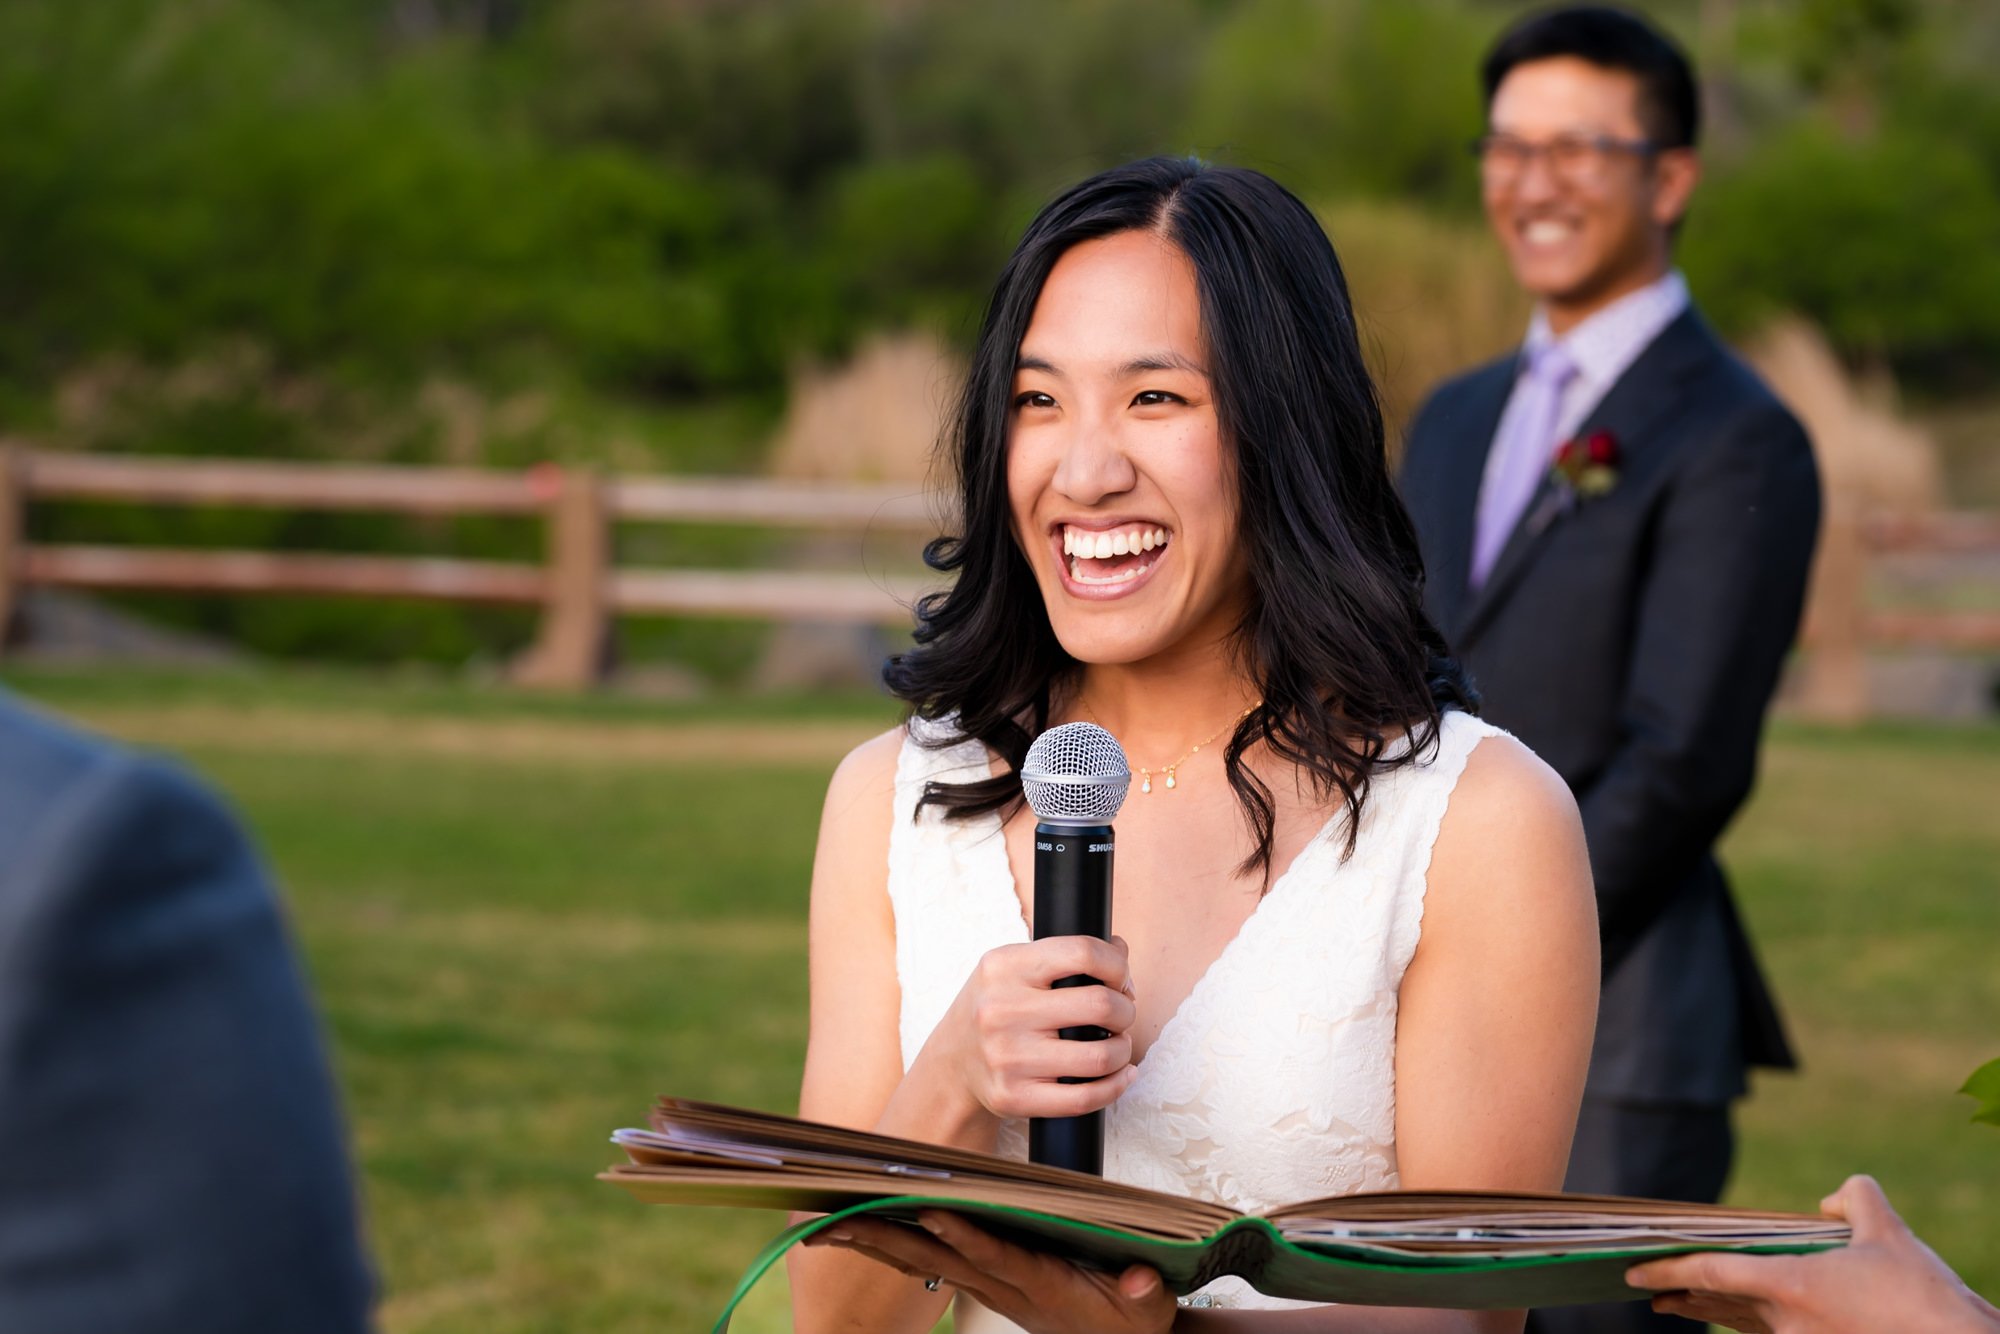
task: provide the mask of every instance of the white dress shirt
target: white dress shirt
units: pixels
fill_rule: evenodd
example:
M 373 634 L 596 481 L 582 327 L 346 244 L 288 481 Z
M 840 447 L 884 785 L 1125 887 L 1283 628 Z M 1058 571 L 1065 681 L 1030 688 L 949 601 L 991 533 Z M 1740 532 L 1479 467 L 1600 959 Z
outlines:
M 1571 439 L 1613 386 L 1647 348 L 1691 304 L 1687 285 L 1679 270 L 1671 270 L 1657 280 L 1620 298 L 1576 325 L 1559 339 L 1578 370 L 1564 391 L 1557 420 L 1559 441 Z M 1531 320 L 1523 351 L 1531 353 L 1538 346 L 1555 340 L 1544 310 L 1538 308 Z M 1520 394 L 1512 393 L 1495 438 L 1506 432 L 1506 414 L 1516 411 Z

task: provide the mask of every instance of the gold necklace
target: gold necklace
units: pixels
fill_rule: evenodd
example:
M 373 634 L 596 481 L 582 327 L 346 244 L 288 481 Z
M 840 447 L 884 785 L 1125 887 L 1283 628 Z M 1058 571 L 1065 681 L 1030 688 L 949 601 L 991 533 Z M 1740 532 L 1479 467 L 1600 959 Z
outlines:
M 1261 704 L 1260 699 L 1177 758 L 1157 771 L 1165 775 L 1165 788 L 1172 789 L 1177 788 L 1177 768 L 1188 761 L 1204 747 L 1210 744 L 1225 731 L 1237 725 Z M 1142 778 L 1140 788 L 1141 794 L 1150 794 L 1153 789 L 1153 770 L 1141 765 L 1139 772 Z M 1084 698 L 1079 695 L 1077 703 L 1100 726 L 1104 725 Z

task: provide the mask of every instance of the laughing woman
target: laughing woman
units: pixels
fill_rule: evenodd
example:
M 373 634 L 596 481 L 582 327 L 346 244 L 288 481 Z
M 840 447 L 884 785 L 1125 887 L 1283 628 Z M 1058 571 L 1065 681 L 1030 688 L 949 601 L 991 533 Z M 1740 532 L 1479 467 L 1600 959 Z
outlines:
M 1383 427 L 1336 254 L 1308 210 L 1266 176 L 1158 158 L 1102 173 L 1056 198 L 1030 226 L 994 291 L 949 440 L 963 529 L 927 553 L 956 583 L 920 605 L 916 647 L 891 663 L 886 679 L 911 710 L 908 725 L 860 747 L 838 769 L 827 797 L 811 891 L 811 1032 L 800 1105 L 803 1116 L 934 1142 L 1025 1157 L 1025 1119 L 1107 1109 L 1107 1177 L 1254 1210 L 1321 1195 L 1398 1188 L 1559 1189 L 1582 1087 L 1597 997 L 1597 932 L 1580 824 L 1566 787 L 1524 747 L 1473 717 L 1470 692 L 1423 613 L 1417 544 L 1385 471 Z M 1402 1311 L 1276 1302 L 1229 1278 L 1210 1286 L 1211 1308 L 1181 1310 L 1150 1269 L 1105 1276 L 1023 1251 L 942 1214 L 929 1234 L 853 1219 L 791 1263 L 799 1331 L 928 1331 L 955 1294 L 960 1334 L 1197 1330 L 1512 1330 L 1520 1314 Z M 1032 831 L 1018 770 L 1040 730 L 1076 719 L 1101 723 L 1120 739 L 1142 778 L 1120 815 L 1115 940 L 1031 939 Z M 1113 1031 L 1100 1043 L 1062 1042 L 1055 1030 L 1086 1023 Z M 1105 985 L 1053 990 L 1053 980 L 1080 972 Z

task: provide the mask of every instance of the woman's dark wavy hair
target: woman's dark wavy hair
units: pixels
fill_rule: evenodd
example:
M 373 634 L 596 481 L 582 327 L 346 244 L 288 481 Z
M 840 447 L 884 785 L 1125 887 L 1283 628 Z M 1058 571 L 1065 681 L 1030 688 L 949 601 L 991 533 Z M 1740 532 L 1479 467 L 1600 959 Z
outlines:
M 958 576 L 950 588 L 919 600 L 914 648 L 889 659 L 883 679 L 916 719 L 957 721 L 920 734 L 937 747 L 976 737 L 1006 761 L 1010 771 L 978 782 L 928 784 L 921 800 L 958 819 L 1011 810 L 1022 798 L 1019 772 L 1027 751 L 1081 671 L 1053 634 L 1037 583 L 1014 537 L 1005 474 L 1017 354 L 1046 278 L 1061 254 L 1083 241 L 1133 230 L 1156 232 L 1185 252 L 1197 275 L 1204 338 L 1222 435 L 1234 454 L 1240 537 L 1250 554 L 1254 594 L 1234 643 L 1263 700 L 1236 727 L 1225 753 L 1227 776 L 1256 840 L 1241 869 L 1270 879 L 1274 812 L 1271 792 L 1242 759 L 1258 741 L 1305 771 L 1319 796 L 1344 803 L 1350 853 L 1373 775 L 1434 751 L 1443 711 L 1476 708 L 1476 699 L 1421 606 L 1424 575 L 1413 527 L 1387 475 L 1381 407 L 1360 352 L 1347 285 L 1333 248 L 1311 212 L 1262 173 L 1162 156 L 1105 171 L 1060 194 L 1031 224 L 997 281 L 941 455 L 956 483 L 960 530 L 926 546 L 927 565 Z M 1389 749 L 1406 732 L 1411 746 Z

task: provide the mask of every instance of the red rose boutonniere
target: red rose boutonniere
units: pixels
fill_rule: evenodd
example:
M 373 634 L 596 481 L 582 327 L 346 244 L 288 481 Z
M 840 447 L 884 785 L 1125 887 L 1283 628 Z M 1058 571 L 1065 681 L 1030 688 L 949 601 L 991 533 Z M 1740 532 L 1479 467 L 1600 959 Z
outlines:
M 1552 470 L 1559 485 L 1578 498 L 1591 499 L 1607 494 L 1616 484 L 1619 474 L 1620 452 L 1615 438 L 1609 431 L 1597 430 L 1586 436 L 1565 441 L 1556 451 Z

